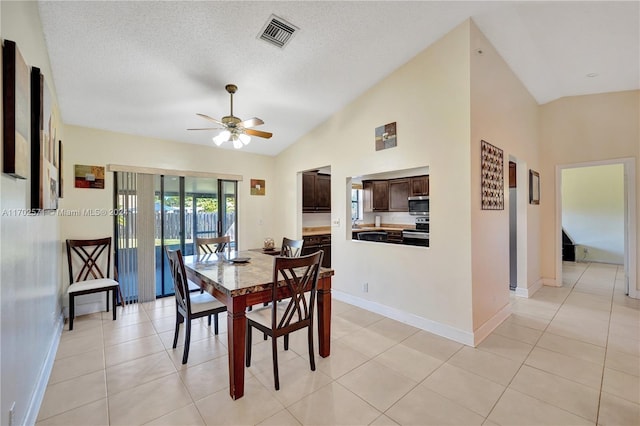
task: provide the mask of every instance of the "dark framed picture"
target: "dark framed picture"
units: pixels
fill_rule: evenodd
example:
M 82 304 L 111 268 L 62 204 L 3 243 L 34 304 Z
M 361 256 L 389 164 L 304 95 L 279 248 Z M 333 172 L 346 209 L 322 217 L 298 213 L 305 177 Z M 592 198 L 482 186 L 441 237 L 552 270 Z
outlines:
M 529 199 L 530 204 L 536 204 L 536 205 L 540 203 L 540 182 L 539 173 L 530 169 L 529 172 L 529 189 L 530 201 Z
M 59 198 L 63 198 L 63 144 L 61 140 L 59 140 L 58 143 L 58 196 Z
M 59 177 L 58 164 L 58 147 L 56 135 L 56 120 L 53 112 L 52 97 L 43 75 L 38 67 L 32 67 L 31 74 L 31 192 L 31 205 L 32 209 L 54 210 L 58 208 L 58 197 L 59 193 L 58 182 Z
M 504 178 L 503 155 L 503 150 L 483 140 L 481 142 L 481 196 L 482 210 L 504 210 Z
M 15 42 L 8 40 L 4 40 L 2 56 L 3 92 L 3 121 L 4 125 L 3 136 L 3 159 L 2 172 L 19 179 L 27 179 L 29 170 L 28 158 L 29 154 L 30 108 L 30 85 L 29 70 Z
M 266 191 L 265 184 L 265 180 L 257 179 L 250 179 L 250 194 L 253 195 L 260 195 L 264 196 Z
M 75 165 L 74 170 L 74 186 L 77 188 L 104 189 L 105 181 L 105 167 L 101 166 L 85 165 Z

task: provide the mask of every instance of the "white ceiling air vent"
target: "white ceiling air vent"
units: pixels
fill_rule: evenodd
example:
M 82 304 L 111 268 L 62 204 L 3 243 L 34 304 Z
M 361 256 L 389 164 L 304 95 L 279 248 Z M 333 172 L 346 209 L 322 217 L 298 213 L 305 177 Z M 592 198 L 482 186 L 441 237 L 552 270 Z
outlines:
M 280 48 L 282 48 L 292 39 L 294 35 L 299 29 L 299 28 L 279 17 L 275 15 L 271 15 L 269 19 L 257 37 L 266 41 Z

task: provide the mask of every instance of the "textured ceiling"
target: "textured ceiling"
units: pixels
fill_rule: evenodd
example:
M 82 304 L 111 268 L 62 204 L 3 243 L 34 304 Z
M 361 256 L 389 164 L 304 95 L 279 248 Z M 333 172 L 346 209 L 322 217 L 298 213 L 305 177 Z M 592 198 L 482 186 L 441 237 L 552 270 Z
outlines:
M 471 17 L 540 104 L 565 96 L 635 89 L 640 88 L 640 2 L 623 2 L 486 2 L 386 1 L 346 2 L 150 1 L 102 2 L 40 1 L 39 8 L 62 118 L 64 123 L 190 143 L 212 145 L 213 132 L 188 132 L 187 127 L 208 127 L 208 123 L 194 114 L 203 113 L 219 119 L 229 113 L 229 96 L 223 88 L 228 82 L 239 85 L 234 100 L 234 114 L 244 119 L 258 115 L 266 123 L 257 129 L 275 133 L 269 141 L 254 137 L 245 150 L 256 153 L 275 155 L 465 20 Z M 272 13 L 301 28 L 284 49 L 278 49 L 256 37 Z

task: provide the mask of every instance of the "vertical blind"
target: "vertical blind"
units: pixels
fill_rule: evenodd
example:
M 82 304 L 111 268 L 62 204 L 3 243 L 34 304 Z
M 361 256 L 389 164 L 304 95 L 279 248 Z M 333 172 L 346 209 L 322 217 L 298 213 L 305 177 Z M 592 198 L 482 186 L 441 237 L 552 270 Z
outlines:
M 153 175 L 140 173 L 126 172 L 115 172 L 115 188 L 114 207 L 122 213 L 116 217 L 115 229 L 116 241 L 116 266 L 118 273 L 118 278 L 125 303 L 145 302 L 155 300 L 155 249 L 154 226 L 154 195 Z

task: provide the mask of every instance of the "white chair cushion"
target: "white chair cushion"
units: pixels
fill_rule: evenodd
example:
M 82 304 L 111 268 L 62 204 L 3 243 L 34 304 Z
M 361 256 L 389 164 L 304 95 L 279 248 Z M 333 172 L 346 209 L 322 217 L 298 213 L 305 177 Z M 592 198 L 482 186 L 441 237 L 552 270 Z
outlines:
M 82 281 L 77 282 L 70 285 L 68 289 L 68 293 L 74 293 L 88 290 L 92 290 L 97 289 L 106 288 L 119 285 L 117 281 L 112 279 L 104 278 L 102 279 L 98 279 Z
M 226 306 L 215 298 L 207 293 L 201 293 L 199 294 L 191 294 L 191 310 L 193 314 L 198 313 L 209 310 L 220 308 Z
M 201 290 L 200 286 L 193 282 L 194 281 L 188 280 L 188 288 L 190 292 L 193 291 L 199 291 Z

